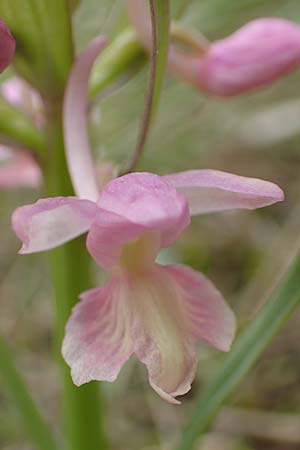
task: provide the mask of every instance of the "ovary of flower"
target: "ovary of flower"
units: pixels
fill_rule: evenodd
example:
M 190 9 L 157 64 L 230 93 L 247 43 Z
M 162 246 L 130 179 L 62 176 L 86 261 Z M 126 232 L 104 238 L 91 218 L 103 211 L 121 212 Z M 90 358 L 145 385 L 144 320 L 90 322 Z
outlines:
M 74 309 L 66 327 L 66 333 L 63 345 L 63 356 L 71 368 L 74 382 L 78 385 L 94 380 L 114 381 L 126 361 L 134 353 L 147 368 L 151 386 L 165 399 L 177 404 L 176 396 L 185 394 L 189 390 L 194 377 L 197 363 L 196 346 L 198 340 L 202 340 L 222 351 L 229 351 L 235 332 L 235 317 L 221 294 L 203 274 L 181 265 L 161 266 L 155 262 L 160 249 L 171 245 L 178 240 L 190 221 L 191 215 L 237 208 L 254 209 L 283 200 L 283 193 L 279 187 L 269 182 L 211 170 L 198 170 L 179 173 L 162 177 L 149 173 L 133 173 L 110 181 L 104 188 L 96 202 L 75 197 L 43 199 L 34 204 L 18 208 L 13 215 L 13 228 L 23 243 L 20 253 L 30 253 L 53 248 L 87 231 L 87 248 L 97 264 L 109 273 L 109 280 L 105 285 L 82 294 L 81 301 Z
M 237 95 L 270 83 L 282 76 L 289 73 L 300 65 L 300 25 L 281 18 L 260 18 L 250 22 L 229 36 L 205 45 L 203 39 L 199 39 L 199 46 L 204 51 L 187 53 L 181 50 L 171 43 L 169 50 L 169 66 L 172 71 L 180 76 L 186 81 L 203 91 L 223 97 Z M 147 49 L 151 48 L 151 34 L 150 19 L 148 14 L 146 0 L 127 0 L 128 12 L 142 43 Z

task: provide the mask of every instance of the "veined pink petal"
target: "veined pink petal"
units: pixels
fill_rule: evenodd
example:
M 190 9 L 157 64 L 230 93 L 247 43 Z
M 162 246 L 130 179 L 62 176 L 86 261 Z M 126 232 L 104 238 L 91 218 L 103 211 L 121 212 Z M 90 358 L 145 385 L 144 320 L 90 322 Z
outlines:
M 87 129 L 87 96 L 89 75 L 94 61 L 106 43 L 105 37 L 101 36 L 92 41 L 84 51 L 78 57 L 73 67 L 68 83 L 64 100 L 64 109 L 63 113 L 66 154 L 69 169 L 75 191 L 79 197 L 88 199 L 93 201 L 97 201 L 99 194 L 99 188 L 90 150 Z
M 0 17 L 0 72 L 2 72 L 12 61 L 14 55 L 16 43 L 14 38 L 11 33 L 8 27 Z
M 195 347 L 196 341 L 200 339 L 223 351 L 229 351 L 235 332 L 235 320 L 234 315 L 212 283 L 201 274 L 184 266 L 160 266 L 156 265 L 152 272 L 134 281 L 131 287 L 136 304 L 138 318 L 134 324 L 133 333 L 134 350 L 138 357 L 147 367 L 151 386 L 165 399 L 173 403 L 179 403 L 175 397 L 184 394 L 189 391 L 194 378 L 197 362 Z
M 113 278 L 103 288 L 90 290 L 81 295 L 81 302 L 75 307 L 67 324 L 62 350 L 63 357 L 72 369 L 72 377 L 75 384 L 80 385 L 93 380 L 114 381 L 123 365 L 129 358 L 133 351 L 133 345 L 130 330 L 132 319 L 132 310 L 124 297 L 124 290 L 121 279 Z
M 300 65 L 300 26 L 290 21 L 278 18 L 262 18 L 250 22 L 228 37 L 213 43 L 205 57 L 198 60 L 199 87 L 205 90 L 221 96 L 229 96 L 238 94 L 271 82 L 288 73 Z
M 16 209 L 13 214 L 12 219 L 12 226 L 19 239 L 24 243 L 19 253 L 24 254 L 48 250 L 60 245 L 84 233 L 89 229 L 97 210 L 97 205 L 87 200 L 81 200 L 75 197 L 58 197 L 38 200 L 35 204 L 27 205 Z
M 0 145 L 0 188 L 14 188 L 25 187 L 36 188 L 40 185 L 42 177 L 40 168 L 36 162 L 31 156 L 30 154 L 25 151 L 19 150 L 14 153 L 9 149 Z
M 187 197 L 191 215 L 201 214 L 218 211 L 237 209 L 254 209 L 270 205 L 284 200 L 284 193 L 277 185 L 270 182 L 254 178 L 244 177 L 216 170 L 193 170 L 165 176 L 164 179 Z
M 182 292 L 179 285 L 167 267 L 155 265 L 152 270 L 141 277 L 129 281 L 129 289 L 128 296 L 134 303 L 135 311 L 134 315 L 135 319 L 132 332 L 135 352 L 140 361 L 146 365 L 150 384 L 157 393 L 166 400 L 175 404 L 181 403 L 175 398 L 189 391 L 194 378 L 197 364 L 197 358 L 195 346 L 195 339 L 189 328 L 189 321 L 185 311 L 185 298 L 181 297 Z
M 185 306 L 185 312 L 188 318 L 190 333 L 197 339 L 203 340 L 219 350 L 225 352 L 229 351 L 235 335 L 236 327 L 235 317 L 232 311 L 225 301 L 221 293 L 215 287 L 210 280 L 201 273 L 183 265 L 174 265 L 163 268 L 175 279 L 181 292 L 181 296 L 184 300 Z
M 145 233 L 159 234 L 159 243 L 157 249 L 167 246 L 176 241 L 189 223 L 188 207 L 185 198 L 159 176 L 148 173 L 133 173 L 110 181 L 103 190 L 98 203 L 99 211 L 91 227 L 87 241 L 88 249 L 99 265 L 107 269 L 111 268 L 119 262 L 123 246 L 128 242 L 135 240 Z

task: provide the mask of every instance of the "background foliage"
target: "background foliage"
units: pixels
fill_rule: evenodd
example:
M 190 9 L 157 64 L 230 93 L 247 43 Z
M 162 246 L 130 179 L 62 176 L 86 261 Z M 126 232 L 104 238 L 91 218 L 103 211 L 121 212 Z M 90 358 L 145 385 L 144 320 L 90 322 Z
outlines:
M 227 213 L 197 218 L 177 246 L 163 255 L 164 261 L 181 261 L 207 273 L 222 291 L 237 313 L 241 328 L 251 321 L 257 309 L 264 301 L 266 290 L 273 286 L 278 276 L 278 271 L 289 259 L 299 233 L 300 217 L 299 147 L 300 73 L 296 72 L 269 87 L 234 99 L 222 100 L 201 94 L 171 76 L 167 77 L 156 123 L 149 138 L 146 153 L 138 169 L 164 173 L 192 168 L 212 168 L 231 171 L 242 175 L 268 179 L 280 185 L 286 191 L 286 202 L 260 211 Z M 26 377 L 38 402 L 55 428 L 58 411 L 57 371 L 51 355 L 53 336 L 52 323 L 51 288 L 44 255 L 16 257 L 18 243 L 9 228 L 10 214 L 17 205 L 33 201 L 39 196 L 35 191 L 0 192 L 1 223 L 0 282 L 1 328 L 13 345 L 20 370 Z M 220 414 L 211 432 L 200 446 L 201 450 L 213 449 L 235 450 L 300 448 L 300 400 L 299 379 L 300 351 L 299 346 L 300 314 L 295 314 L 283 332 L 275 341 Z M 202 386 L 220 367 L 222 355 L 203 346 L 200 350 L 200 360 L 197 380 L 180 408 L 163 403 L 148 387 L 144 371 L 132 361 L 124 368 L 118 382 L 104 385 L 108 407 L 108 428 L 114 447 L 119 449 L 168 448 L 177 440 L 180 427 Z M 121 79 L 104 93 L 91 111 L 91 132 L 95 157 L 120 164 L 127 160 L 134 150 L 143 105 L 148 66 L 142 66 L 136 75 Z M 265 16 L 277 16 L 300 22 L 300 6 L 297 0 L 172 0 L 172 15 L 205 34 L 212 40 L 225 36 L 253 18 Z M 123 0 L 83 0 L 74 16 L 77 49 L 81 48 L 96 34 L 105 33 L 112 37 L 128 25 Z M 0 391 L 0 449 L 32 450 L 19 428 L 16 413 L 4 391 Z M 102 276 L 95 269 L 95 287 Z

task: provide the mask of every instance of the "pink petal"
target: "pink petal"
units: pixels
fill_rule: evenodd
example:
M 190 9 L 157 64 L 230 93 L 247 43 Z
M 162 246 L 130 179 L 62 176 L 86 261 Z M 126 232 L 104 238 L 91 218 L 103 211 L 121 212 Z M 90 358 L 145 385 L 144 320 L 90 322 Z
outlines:
M 147 367 L 151 386 L 165 399 L 173 403 L 180 403 L 174 398 L 189 391 L 195 374 L 197 359 L 195 348 L 196 341 L 200 339 L 205 341 L 222 351 L 229 351 L 235 332 L 235 320 L 234 315 L 212 283 L 200 273 L 183 266 L 156 266 L 152 272 L 131 283 L 131 298 L 135 300 L 138 315 L 133 328 L 133 334 L 134 350 L 138 357 Z
M 220 171 L 207 169 L 209 170 L 195 170 L 183 172 L 165 176 L 164 179 L 187 197 L 191 215 L 201 214 L 211 212 L 236 209 L 254 209 L 270 205 L 284 200 L 284 193 L 277 185 L 267 181 L 253 178 L 244 177 Z
M 41 183 L 42 178 L 40 169 L 37 163 L 30 154 L 25 151 L 19 150 L 14 153 L 9 149 L 0 145 L 0 188 L 15 188 L 24 187 L 37 188 Z
M 159 243 L 158 248 L 168 246 L 177 240 L 189 222 L 188 208 L 185 198 L 159 176 L 148 173 L 133 173 L 113 180 L 105 186 L 98 203 L 100 209 L 88 235 L 87 245 L 90 252 L 99 265 L 107 269 L 113 267 L 120 259 L 122 248 L 127 242 L 135 240 L 144 233 L 154 233 L 159 234 Z
M 80 200 L 75 197 L 58 197 L 38 200 L 35 204 L 27 205 L 16 209 L 13 214 L 12 219 L 12 225 L 15 232 L 19 238 L 24 244 L 19 252 L 23 254 L 37 252 L 54 248 L 84 233 L 89 229 L 98 208 L 95 203 L 85 200 Z
M 99 189 L 90 149 L 87 131 L 87 97 L 89 76 L 94 62 L 99 53 L 104 47 L 106 40 L 102 35 L 92 41 L 84 51 L 78 57 L 73 67 L 68 83 L 64 100 L 64 110 L 63 114 L 64 122 L 64 131 L 67 161 L 74 188 L 76 193 L 79 197 L 95 201 L 99 198 Z
M 176 396 L 183 395 L 190 390 L 195 374 L 197 363 L 197 359 L 194 336 L 190 333 L 188 318 L 185 311 L 185 301 L 180 286 L 170 270 L 166 267 L 155 265 L 152 270 L 140 277 L 130 280 L 130 287 L 129 298 L 134 302 L 135 312 L 132 333 L 134 345 L 134 351 L 139 359 L 147 367 L 150 385 L 160 396 L 171 403 L 178 404 Z
M 300 63 L 300 26 L 287 20 L 274 18 L 262 18 L 250 22 L 228 37 L 212 44 L 205 58 L 199 58 L 198 69 L 199 87 L 215 94 L 223 96 L 235 95 L 271 82 L 295 69 Z
M 64 358 L 72 370 L 72 377 L 75 384 L 80 385 L 93 380 L 114 381 L 123 365 L 129 358 L 133 350 L 133 346 L 130 332 L 131 320 L 131 310 L 127 304 L 121 279 L 113 278 L 102 288 L 89 291 L 81 295 L 82 301 L 74 308 L 66 327 L 66 334 L 63 342 L 62 353 Z
M 174 279 L 180 287 L 183 300 L 185 303 L 185 312 L 188 316 L 190 333 L 197 339 L 203 340 L 219 350 L 227 352 L 230 348 L 235 335 L 236 327 L 235 317 L 232 311 L 225 301 L 221 293 L 215 287 L 210 280 L 201 273 L 183 265 L 176 265 L 174 266 L 166 266 L 165 269 Z
M 2 72 L 12 61 L 14 55 L 16 43 L 14 38 L 11 33 L 8 27 L 0 17 L 0 72 Z

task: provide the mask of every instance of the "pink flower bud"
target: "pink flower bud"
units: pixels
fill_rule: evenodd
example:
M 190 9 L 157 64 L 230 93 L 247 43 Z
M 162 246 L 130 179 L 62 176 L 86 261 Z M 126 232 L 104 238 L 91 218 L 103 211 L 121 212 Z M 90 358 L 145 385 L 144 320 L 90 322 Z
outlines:
M 189 83 L 201 90 L 220 96 L 233 96 L 270 83 L 295 69 L 300 63 L 300 26 L 287 20 L 278 18 L 262 18 L 250 22 L 228 37 L 208 44 L 201 36 L 195 38 L 192 52 L 186 52 L 181 50 L 171 41 L 168 58 L 169 69 Z M 147 49 L 151 49 L 151 35 L 150 20 L 145 1 L 137 0 L 127 0 L 129 17 L 134 25 L 143 46 Z M 199 52 L 195 51 L 199 46 Z
M 12 61 L 14 54 L 16 45 L 15 40 L 10 31 L 8 27 L 0 17 L 0 72 L 2 72 Z
M 208 92 L 222 96 L 229 96 L 236 95 L 269 83 L 290 72 L 300 64 L 300 26 L 284 19 L 270 18 L 253 20 L 227 38 L 212 43 L 208 51 L 204 57 L 198 58 L 197 65 L 194 58 L 191 68 L 192 72 L 197 71 L 198 87 Z

